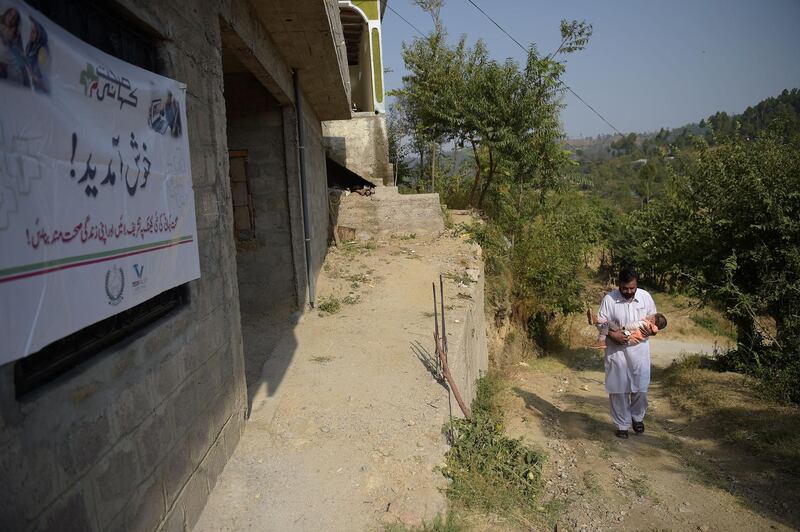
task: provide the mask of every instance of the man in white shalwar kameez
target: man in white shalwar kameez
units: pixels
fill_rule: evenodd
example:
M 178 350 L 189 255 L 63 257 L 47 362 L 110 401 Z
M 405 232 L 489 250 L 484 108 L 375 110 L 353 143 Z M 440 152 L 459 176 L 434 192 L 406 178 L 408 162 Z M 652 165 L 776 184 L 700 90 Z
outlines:
M 609 394 L 611 417 L 617 428 L 617 437 L 628 438 L 628 430 L 632 425 L 636 433 L 644 432 L 644 418 L 647 406 L 647 392 L 650 380 L 650 349 L 647 337 L 650 331 L 643 331 L 646 340 L 636 344 L 630 343 L 622 331 L 609 331 L 606 341 L 605 356 L 605 387 Z M 619 288 L 606 295 L 601 302 L 598 314 L 598 318 L 623 324 L 640 320 L 657 312 L 653 298 L 649 293 L 637 287 L 638 275 L 635 270 L 626 268 L 619 272 Z

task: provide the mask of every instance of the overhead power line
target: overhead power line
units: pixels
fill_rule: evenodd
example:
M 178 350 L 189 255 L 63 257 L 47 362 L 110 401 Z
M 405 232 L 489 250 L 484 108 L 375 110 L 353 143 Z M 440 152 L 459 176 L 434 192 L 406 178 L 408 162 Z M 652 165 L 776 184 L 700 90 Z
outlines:
M 588 103 L 581 97 L 571 88 L 568 86 L 565 88 L 576 97 L 580 101 L 585 105 L 614 130 L 617 134 L 624 135 L 612 124 L 601 114 Z
M 426 37 L 426 35 L 390 6 L 386 2 L 385 7 L 388 9 L 392 12 L 423 37 Z
M 522 44 L 516 39 L 491 17 L 484 11 L 472 0 L 466 0 L 472 5 L 482 14 L 523 50 L 527 53 L 530 53 L 530 49 Z M 569 86 L 565 86 L 567 90 L 608 125 L 618 134 L 622 135 L 622 133 L 608 120 L 580 96 L 571 88 Z
M 507 36 L 520 47 L 527 52 L 529 50 L 524 46 L 511 35 L 490 16 L 479 7 L 476 3 L 471 0 L 467 1 L 473 5 L 473 6 L 489 20 Z
M 466 0 L 473 6 L 525 52 L 529 53 L 530 49 L 522 44 L 507 31 L 480 7 L 472 0 Z M 621 135 L 623 134 L 607 119 L 598 111 L 579 95 L 570 86 L 564 86 L 568 91 L 617 133 Z M 424 33 L 394 9 L 386 2 L 385 7 L 393 13 L 421 36 L 426 37 Z

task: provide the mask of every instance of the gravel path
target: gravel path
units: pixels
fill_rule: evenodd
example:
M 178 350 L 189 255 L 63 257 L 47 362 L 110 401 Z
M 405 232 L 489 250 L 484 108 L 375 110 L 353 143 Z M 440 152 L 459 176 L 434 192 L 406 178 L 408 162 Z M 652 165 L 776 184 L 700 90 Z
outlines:
M 762 457 L 748 456 L 720 439 L 714 439 L 699 422 L 672 407 L 657 379 L 651 384 L 645 433 L 622 440 L 615 437 L 608 411 L 608 397 L 604 390 L 602 355 L 592 349 L 576 349 L 567 353 L 535 360 L 508 370 L 505 375 L 507 386 L 502 396 L 508 432 L 547 450 L 549 458 L 542 474 L 545 484 L 542 505 L 552 504 L 561 509 L 558 515 L 558 530 L 791 530 L 798 521 L 789 515 L 794 497 L 776 485 L 767 493 L 758 486 L 770 486 L 777 466 Z M 695 340 L 653 339 L 652 351 L 655 365 L 666 366 L 682 352 L 710 351 L 714 344 Z M 583 344 L 587 345 L 594 335 L 590 330 Z M 578 331 L 586 328 L 578 318 Z
M 731 345 L 705 341 L 662 339 L 654 337 L 650 340 L 651 346 L 651 361 L 653 365 L 660 367 L 665 367 L 670 365 L 673 360 L 677 359 L 686 354 L 692 354 L 699 353 L 712 354 L 719 349 L 727 349 Z

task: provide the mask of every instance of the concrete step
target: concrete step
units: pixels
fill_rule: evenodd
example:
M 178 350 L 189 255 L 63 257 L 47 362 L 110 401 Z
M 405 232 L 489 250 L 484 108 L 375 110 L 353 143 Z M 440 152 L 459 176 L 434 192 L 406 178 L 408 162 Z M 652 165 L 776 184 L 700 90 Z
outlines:
M 334 214 L 337 225 L 357 229 L 355 230 L 373 235 L 398 233 L 403 234 L 418 232 L 438 232 L 444 229 L 439 194 L 400 194 L 395 186 L 375 187 L 372 196 L 363 196 L 356 194 L 345 195 L 333 192 L 338 196 L 337 207 Z

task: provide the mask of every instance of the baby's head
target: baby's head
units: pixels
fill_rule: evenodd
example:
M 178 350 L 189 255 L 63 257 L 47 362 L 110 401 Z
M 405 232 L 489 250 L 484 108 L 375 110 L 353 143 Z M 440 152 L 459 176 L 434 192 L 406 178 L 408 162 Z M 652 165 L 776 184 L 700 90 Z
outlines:
M 660 313 L 655 313 L 657 314 L 647 316 L 646 320 L 651 323 L 655 325 L 659 331 L 663 330 L 667 325 L 667 320 L 665 316 Z

